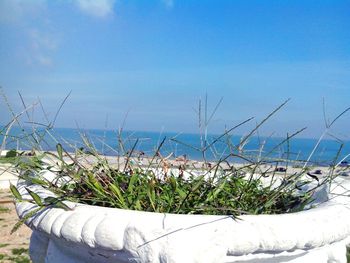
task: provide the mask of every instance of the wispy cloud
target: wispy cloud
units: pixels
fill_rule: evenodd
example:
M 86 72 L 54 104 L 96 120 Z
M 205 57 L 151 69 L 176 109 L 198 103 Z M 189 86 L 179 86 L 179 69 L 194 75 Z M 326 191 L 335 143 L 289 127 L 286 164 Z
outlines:
M 24 0 L 0 0 L 0 23 L 13 24 L 20 23 L 24 19 L 28 17 L 33 17 L 37 16 L 41 13 L 46 9 L 46 0 L 30 0 L 32 1 Z
M 51 22 L 48 13 L 47 0 L 0 0 L 0 23 L 15 28 L 17 36 L 21 40 L 16 43 L 16 56 L 27 62 L 27 65 L 34 66 L 38 65 L 45 67 L 51 67 L 54 63 L 53 56 L 57 49 L 59 44 L 58 37 L 58 33 L 50 27 Z
M 100 18 L 104 18 L 110 16 L 114 14 L 114 10 L 113 10 L 115 2 L 115 0 L 76 0 L 76 3 L 78 7 L 81 12 L 94 17 Z
M 53 61 L 52 57 L 53 53 L 57 50 L 59 42 L 57 38 L 54 34 L 47 33 L 42 30 L 34 29 L 29 29 L 28 33 L 30 45 L 30 51 L 27 57 L 27 62 L 30 64 L 38 64 L 42 66 L 49 67 L 53 66 Z
M 161 0 L 163 4 L 164 4 L 166 8 L 170 9 L 174 7 L 174 0 Z
M 32 49 L 37 50 L 44 48 L 44 49 L 49 51 L 53 51 L 57 49 L 58 42 L 57 41 L 53 36 L 49 36 L 49 34 L 46 34 L 36 29 L 33 29 L 29 31 L 29 35 L 31 40 Z
M 53 65 L 53 61 L 51 57 L 47 55 L 38 54 L 36 56 L 32 56 L 34 57 L 32 58 L 36 60 L 34 61 L 42 66 L 47 67 L 52 67 Z

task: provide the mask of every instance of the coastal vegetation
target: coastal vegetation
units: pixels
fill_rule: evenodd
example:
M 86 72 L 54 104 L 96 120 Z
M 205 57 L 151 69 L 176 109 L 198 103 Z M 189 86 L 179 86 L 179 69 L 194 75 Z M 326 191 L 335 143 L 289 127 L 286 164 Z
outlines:
M 342 147 L 340 143 L 339 150 L 326 174 L 321 177 L 310 174 L 310 167 L 308 166 L 311 156 L 306 160 L 298 162 L 299 168 L 288 174 L 289 166 L 294 164 L 288 157 L 288 151 L 291 140 L 306 128 L 301 129 L 289 135 L 271 150 L 264 152 L 262 143 L 257 155 L 247 154 L 244 147 L 252 137 L 257 135 L 259 128 L 282 108 L 289 100 L 285 101 L 275 109 L 235 145 L 230 138 L 235 129 L 251 121 L 250 118 L 236 125 L 210 141 L 207 138 L 207 128 L 221 101 L 217 105 L 211 114 L 207 114 L 207 104 L 203 113 L 201 101 L 198 109 L 201 138 L 200 147 L 195 148 L 202 156 L 202 162 L 192 162 L 184 158 L 180 160 L 162 156 L 161 150 L 166 138 L 158 144 L 152 156 L 142 156 L 136 150 L 140 139 L 135 140 L 128 149 L 122 135 L 122 129 L 118 134 L 118 145 L 115 156 L 103 156 L 85 134 L 81 134 L 84 147 L 76 147 L 74 152 L 66 150 L 56 138 L 56 152 L 43 150 L 42 146 L 48 136 L 52 136 L 53 124 L 61 108 L 68 97 L 68 95 L 59 107 L 54 120 L 39 131 L 32 119 L 33 126 L 29 133 L 23 128 L 23 136 L 33 148 L 31 152 L 9 151 L 1 160 L 11 162 L 19 172 L 20 178 L 34 184 L 38 184 L 54 193 L 57 197 L 48 197 L 43 200 L 35 193 L 27 189 L 32 199 L 26 200 L 37 204 L 41 210 L 49 205 L 69 209 L 63 202 L 67 200 L 86 204 L 126 209 L 165 213 L 225 215 L 239 216 L 243 214 L 276 214 L 300 211 L 314 202 L 313 195 L 322 185 L 330 184 L 336 175 L 335 170 L 340 165 L 339 157 Z M 20 124 L 19 118 L 26 110 L 17 115 L 9 108 L 14 117 L 2 131 L 4 144 L 11 128 L 14 123 Z M 217 161 L 210 161 L 206 159 L 207 154 L 215 152 L 217 143 L 225 143 L 230 151 L 223 153 L 216 153 Z M 334 123 L 350 109 L 348 108 L 342 112 L 328 124 L 318 143 L 319 143 Z M 272 153 L 283 146 L 286 150 L 286 158 L 274 158 Z M 11 185 L 11 190 L 17 201 L 24 201 L 14 185 Z M 54 175 L 54 179 L 48 180 L 41 171 L 51 171 Z M 178 143 L 183 143 L 176 138 L 169 138 Z M 240 160 L 238 165 L 232 160 Z

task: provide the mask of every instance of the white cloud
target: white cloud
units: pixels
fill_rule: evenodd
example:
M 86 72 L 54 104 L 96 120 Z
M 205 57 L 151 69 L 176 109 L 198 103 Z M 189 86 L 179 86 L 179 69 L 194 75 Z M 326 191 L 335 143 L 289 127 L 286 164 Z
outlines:
M 36 62 L 40 64 L 40 65 L 45 67 L 49 67 L 53 66 L 53 62 L 51 58 L 49 56 L 45 56 L 45 55 L 40 54 L 35 57 L 34 58 Z
M 52 56 L 58 47 L 59 42 L 57 38 L 54 34 L 51 34 L 42 30 L 33 29 L 28 30 L 29 46 L 29 51 L 31 51 L 27 53 L 27 61 L 29 65 L 33 65 L 38 64 L 45 67 L 50 67 L 54 65 L 53 61 Z
M 47 7 L 48 0 L 0 0 L 0 23 L 13 24 L 20 22 L 29 18 L 34 18 L 41 15 L 46 11 Z M 116 0 L 72 0 L 67 3 L 72 3 L 76 5 L 81 12 L 88 15 L 99 18 L 107 17 L 113 15 L 114 11 L 113 9 L 115 4 Z M 173 2 L 170 0 L 166 0 L 168 1 Z
M 54 63 L 54 56 L 58 49 L 61 42 L 60 33 L 52 25 L 48 4 L 50 0 L 0 0 L 0 24 L 10 27 L 17 36 L 20 41 L 14 43 L 15 47 L 14 56 L 18 57 L 21 61 L 26 61 L 29 66 L 53 67 Z M 98 18 L 103 18 L 113 16 L 114 12 L 114 5 L 117 0 L 71 0 L 64 2 L 60 2 L 64 5 L 72 5 L 76 8 L 83 14 Z
M 173 8 L 174 4 L 174 0 L 161 0 L 162 2 L 166 7 L 166 8 L 170 9 Z
M 31 41 L 31 45 L 34 50 L 39 50 L 43 48 L 44 49 L 49 51 L 53 51 L 56 50 L 58 43 L 57 39 L 47 33 L 43 33 L 43 32 L 36 29 L 31 29 L 33 30 L 29 30 L 29 36 Z
M 21 40 L 16 43 L 16 54 L 13 55 L 27 62 L 27 64 L 33 66 L 38 65 L 46 67 L 49 67 L 53 65 L 52 55 L 58 46 L 57 36 L 48 28 L 50 20 L 47 16 L 47 0 L 0 0 L 0 23 L 14 28 L 18 38 Z
M 116 0 L 76 0 L 76 3 L 81 12 L 85 13 L 85 14 L 93 16 L 98 18 L 102 18 L 107 17 L 113 15 L 113 9 L 115 1 Z
M 0 23 L 13 24 L 21 22 L 24 18 L 31 17 L 36 17 L 46 9 L 46 0 L 30 0 L 32 1 L 24 0 L 0 0 Z

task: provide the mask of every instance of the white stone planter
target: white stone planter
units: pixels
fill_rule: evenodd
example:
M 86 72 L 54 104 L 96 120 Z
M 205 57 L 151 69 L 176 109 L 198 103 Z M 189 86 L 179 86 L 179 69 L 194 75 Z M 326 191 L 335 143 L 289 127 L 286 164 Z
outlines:
M 297 213 L 278 215 L 251 215 L 241 216 L 239 221 L 228 216 L 184 215 L 153 213 L 107 208 L 71 203 L 66 203 L 75 210 L 67 211 L 56 208 L 51 208 L 39 213 L 25 223 L 33 230 L 30 246 L 30 256 L 34 262 L 66 263 L 99 262 L 177 262 L 181 263 L 190 262 L 262 262 L 266 263 L 279 262 L 320 262 L 346 262 L 346 245 L 349 241 L 350 233 L 350 198 L 345 196 L 334 196 L 333 194 L 345 193 L 350 187 L 349 179 L 338 178 L 337 183 L 341 185 L 334 188 L 329 196 L 330 200 L 312 209 Z M 16 204 L 18 216 L 22 217 L 37 206 L 27 202 L 21 202 Z M 32 185 L 28 187 L 42 196 L 48 196 L 53 194 L 36 185 Z M 20 181 L 18 185 L 20 193 L 28 197 L 24 188 L 26 182 Z

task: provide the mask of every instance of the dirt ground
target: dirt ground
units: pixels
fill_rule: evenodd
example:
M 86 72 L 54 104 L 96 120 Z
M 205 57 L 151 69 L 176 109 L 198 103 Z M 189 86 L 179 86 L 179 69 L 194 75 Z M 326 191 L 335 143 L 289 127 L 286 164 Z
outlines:
M 11 193 L 7 190 L 0 190 L 0 262 L 3 263 L 13 262 L 20 263 L 26 263 L 30 262 L 28 254 L 29 241 L 31 233 L 31 231 L 28 227 L 24 225 L 19 228 L 15 233 L 11 234 L 11 230 L 15 224 L 17 222 L 18 218 L 16 213 L 14 204 L 12 202 Z

